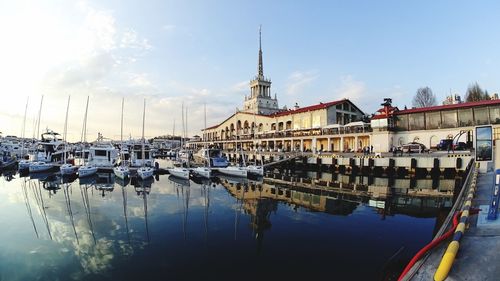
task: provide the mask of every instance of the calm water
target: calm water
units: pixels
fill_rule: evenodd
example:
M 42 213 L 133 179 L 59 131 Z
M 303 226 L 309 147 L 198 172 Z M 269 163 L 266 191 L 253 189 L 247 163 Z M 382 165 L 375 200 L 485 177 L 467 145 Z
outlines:
M 248 184 L 222 178 L 216 183 L 201 183 L 173 181 L 167 176 L 148 182 L 118 182 L 111 174 L 99 174 L 99 178 L 83 182 L 63 183 L 55 176 L 40 175 L 41 179 L 8 175 L 1 176 L 0 184 L 0 280 L 246 280 L 267 279 L 310 280 L 314 278 L 327 278 L 331 280 L 393 280 L 416 251 L 431 239 L 451 203 L 451 199 L 435 198 L 424 199 L 394 196 L 384 200 L 360 196 L 331 193 L 313 193 L 284 186 L 279 187 L 252 181 Z

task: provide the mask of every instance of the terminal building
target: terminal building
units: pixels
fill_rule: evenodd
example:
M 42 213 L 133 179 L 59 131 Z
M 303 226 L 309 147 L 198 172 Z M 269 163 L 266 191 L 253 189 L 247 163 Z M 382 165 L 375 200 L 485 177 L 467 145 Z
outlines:
M 375 152 L 387 152 L 394 148 L 413 142 L 421 143 L 428 148 L 434 148 L 442 139 L 452 139 L 456 142 L 463 142 L 471 146 L 474 138 L 473 133 L 474 126 L 492 124 L 494 129 L 494 138 L 500 138 L 500 100 L 496 99 L 474 102 L 450 102 L 443 105 L 424 108 L 416 108 L 400 110 L 392 105 L 391 99 L 386 99 L 381 108 L 370 117 L 348 99 L 336 100 L 303 107 L 296 105 L 290 109 L 279 107 L 277 96 L 271 97 L 271 80 L 264 76 L 262 49 L 259 35 L 258 67 L 256 76 L 249 82 L 249 94 L 244 97 L 243 109 L 236 112 L 220 123 L 202 130 L 201 139 L 187 143 L 192 148 L 199 148 L 207 145 L 227 150 L 241 149 L 246 150 L 275 151 L 356 152 L 368 147 Z

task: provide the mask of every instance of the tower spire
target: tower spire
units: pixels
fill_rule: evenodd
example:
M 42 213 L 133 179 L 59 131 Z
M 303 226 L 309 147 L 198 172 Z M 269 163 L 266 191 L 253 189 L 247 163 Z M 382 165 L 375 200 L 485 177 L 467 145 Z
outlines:
M 261 24 L 259 27 L 259 54 L 258 71 L 258 76 L 259 78 L 263 78 L 263 62 L 262 55 L 261 38 Z

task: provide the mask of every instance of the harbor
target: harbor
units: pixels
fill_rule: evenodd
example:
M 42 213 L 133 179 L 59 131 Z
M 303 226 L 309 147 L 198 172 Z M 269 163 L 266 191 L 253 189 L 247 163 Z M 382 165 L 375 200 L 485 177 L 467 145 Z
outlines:
M 500 3 L 451 1 L 402 3 L 379 1 L 155 1 L 42 1 L 3 1 L 0 8 L 0 164 L 0 281 L 109 281 L 172 280 L 177 281 L 316 280 L 391 281 L 500 280 L 500 266 L 494 262 L 500 255 L 500 100 L 499 39 L 494 32 Z

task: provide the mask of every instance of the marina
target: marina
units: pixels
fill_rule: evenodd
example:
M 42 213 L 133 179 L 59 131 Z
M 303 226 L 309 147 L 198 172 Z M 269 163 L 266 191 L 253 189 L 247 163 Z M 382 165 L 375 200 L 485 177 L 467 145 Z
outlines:
M 500 280 L 500 208 L 500 77 L 499 37 L 494 33 L 500 3 L 455 1 L 394 2 L 382 1 L 153 1 L 38 1 L 2 1 L 0 12 L 0 156 L 0 281 L 110 281 L 173 280 L 177 281 L 314 280 L 435 281 Z
M 299 171 L 293 174 L 300 177 L 301 185 L 275 177 L 285 173 L 277 172 L 255 180 L 218 174 L 210 180 L 202 179 L 185 180 L 166 175 L 158 175 L 147 182 L 133 176 L 125 181 L 108 172 L 85 178 L 65 178 L 50 172 L 38 178 L 6 173 L 0 178 L 0 211 L 5 214 L 0 220 L 0 224 L 10 223 L 10 227 L 3 232 L 0 247 L 4 250 L 0 256 L 3 277 L 10 280 L 27 280 L 35 277 L 47 280 L 62 276 L 77 276 L 81 280 L 99 280 L 108 279 L 133 280 L 141 277 L 149 280 L 172 279 L 211 279 L 232 280 L 235 274 L 252 264 L 252 271 L 241 279 L 250 280 L 264 274 L 271 278 L 311 278 L 323 276 L 330 271 L 333 262 L 337 277 L 359 280 L 377 275 L 388 280 L 397 276 L 413 253 L 430 239 L 439 228 L 453 203 L 453 194 L 462 181 L 440 179 L 440 189 L 419 179 L 415 187 L 410 186 L 411 179 L 368 179 L 361 176 Z M 332 184 L 311 186 L 306 184 L 318 179 L 331 179 Z M 393 184 L 392 192 L 381 192 L 389 181 Z M 364 271 L 353 271 L 359 262 L 364 264 Z M 295 265 L 294 270 L 281 270 L 291 264 Z M 418 191 L 426 189 L 435 190 L 434 194 Z M 398 192 L 406 188 L 416 192 Z M 43 256 L 44 263 L 34 262 Z M 166 166 L 168 160 L 158 160 Z M 348 245 L 361 244 L 354 249 Z M 44 270 L 51 265 L 52 271 Z

